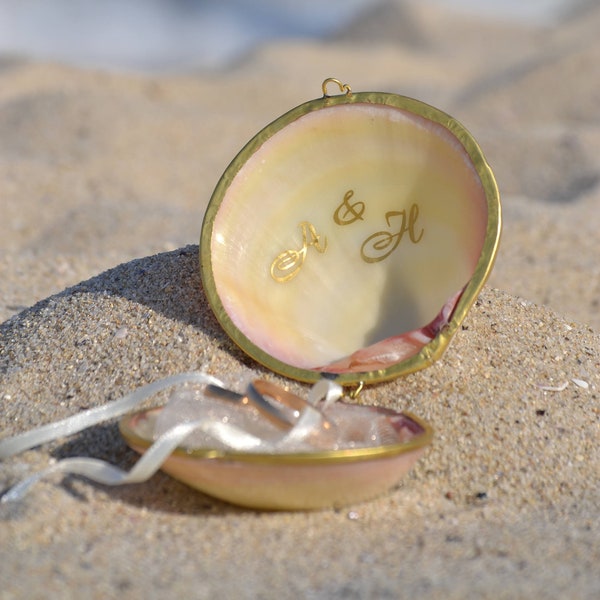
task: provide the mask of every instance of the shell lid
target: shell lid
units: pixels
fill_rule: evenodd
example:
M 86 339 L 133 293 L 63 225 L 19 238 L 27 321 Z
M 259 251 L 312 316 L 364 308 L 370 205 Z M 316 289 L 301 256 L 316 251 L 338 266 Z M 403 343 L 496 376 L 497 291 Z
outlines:
M 344 386 L 385 381 L 427 367 L 441 356 L 491 273 L 501 233 L 501 205 L 494 176 L 473 136 L 455 119 L 436 108 L 412 98 L 381 92 L 354 92 L 336 79 L 323 82 L 323 96 L 295 107 L 259 131 L 234 158 L 218 182 L 205 213 L 200 243 L 201 277 L 208 301 L 224 330 L 244 352 L 273 371 L 299 381 L 314 382 L 325 376 Z M 327 85 L 337 84 L 342 94 L 328 95 Z

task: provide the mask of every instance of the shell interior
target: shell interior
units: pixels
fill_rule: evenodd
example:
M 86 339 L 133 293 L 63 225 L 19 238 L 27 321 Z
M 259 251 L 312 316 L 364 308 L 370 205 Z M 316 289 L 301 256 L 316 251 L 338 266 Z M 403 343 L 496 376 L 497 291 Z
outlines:
M 446 328 L 461 302 L 457 323 L 464 316 L 492 266 L 500 230 L 498 193 L 491 172 L 473 139 L 453 120 L 431 107 L 395 95 L 380 95 L 375 102 L 369 93 L 352 95 L 352 102 L 327 98 L 298 107 L 258 134 L 231 164 L 215 190 L 205 218 L 201 244 L 203 279 L 211 305 L 225 329 L 244 350 L 276 371 L 303 380 L 316 380 L 322 372 L 336 373 L 351 379 L 379 380 L 400 374 L 393 367 L 414 357 Z M 476 279 L 465 294 L 465 286 Z

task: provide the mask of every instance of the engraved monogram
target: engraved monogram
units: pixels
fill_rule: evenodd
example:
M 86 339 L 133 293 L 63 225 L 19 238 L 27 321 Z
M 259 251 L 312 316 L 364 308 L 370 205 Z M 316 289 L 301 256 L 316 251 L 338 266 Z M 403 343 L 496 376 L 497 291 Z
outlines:
M 377 231 L 365 239 L 360 248 L 360 257 L 366 263 L 374 263 L 382 261 L 389 257 L 398 247 L 406 234 L 412 244 L 417 244 L 422 240 L 424 233 L 424 228 L 417 225 L 419 217 L 419 207 L 417 203 L 413 203 L 410 208 L 397 211 L 389 211 L 385 213 L 385 221 L 389 230 Z M 308 221 L 304 221 L 298 224 L 302 234 L 302 245 L 300 249 L 288 249 L 278 254 L 271 264 L 270 271 L 271 277 L 278 283 L 288 282 L 298 275 L 305 262 L 308 250 L 312 246 L 320 255 L 326 252 L 328 243 L 326 238 L 318 234 L 314 225 Z M 363 219 L 367 208 L 365 203 L 361 201 L 350 202 L 354 196 L 354 190 L 350 189 L 345 193 L 342 201 L 333 213 L 333 221 L 340 226 L 346 226 Z
M 378 262 L 387 258 L 398 246 L 402 240 L 405 233 L 408 233 L 410 240 L 413 244 L 417 244 L 421 241 L 424 231 L 422 228 L 417 235 L 415 225 L 419 215 L 419 208 L 417 204 L 413 203 L 410 208 L 408 215 L 406 210 L 398 211 L 390 211 L 385 214 L 386 223 L 388 227 L 392 227 L 393 221 L 399 219 L 399 229 L 394 233 L 387 231 L 382 231 L 374 233 L 365 240 L 361 247 L 361 257 L 365 262 L 370 263 Z
M 299 250 L 289 249 L 280 253 L 271 264 L 270 273 L 272 278 L 279 283 L 285 283 L 297 276 L 305 261 L 307 252 L 309 247 L 314 247 L 317 252 L 324 253 L 327 248 L 327 242 L 326 237 L 321 244 L 321 236 L 317 234 L 315 227 L 309 221 L 305 221 L 298 224 L 302 232 L 302 246 Z

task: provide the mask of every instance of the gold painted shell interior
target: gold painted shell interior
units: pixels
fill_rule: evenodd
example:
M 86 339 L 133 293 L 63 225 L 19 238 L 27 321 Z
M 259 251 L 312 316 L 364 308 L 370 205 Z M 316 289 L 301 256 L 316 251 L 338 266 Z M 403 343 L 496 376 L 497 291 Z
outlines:
M 384 380 L 425 366 L 441 353 L 477 295 L 492 266 L 500 233 L 500 204 L 494 178 L 475 141 L 457 122 L 438 110 L 411 99 L 390 94 L 350 94 L 327 97 L 301 105 L 260 132 L 237 156 L 218 183 L 206 213 L 201 240 L 201 264 L 204 287 L 217 317 L 230 336 L 251 356 L 274 370 L 300 380 L 315 381 L 324 373 L 334 373 L 341 383 Z

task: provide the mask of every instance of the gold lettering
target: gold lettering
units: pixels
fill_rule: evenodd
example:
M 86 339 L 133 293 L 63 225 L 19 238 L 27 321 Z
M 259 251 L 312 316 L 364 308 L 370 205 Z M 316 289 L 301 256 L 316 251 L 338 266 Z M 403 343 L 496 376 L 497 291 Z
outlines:
M 271 265 L 270 270 L 271 277 L 278 283 L 284 283 L 289 281 L 298 275 L 305 261 L 308 248 L 313 246 L 317 252 L 324 253 L 327 248 L 327 240 L 325 237 L 321 243 L 321 236 L 317 234 L 315 227 L 309 222 L 305 221 L 298 224 L 302 232 L 302 246 L 299 250 L 291 249 L 281 252 L 274 260 Z
M 354 190 L 348 190 L 344 196 L 343 201 L 336 210 L 333 216 L 335 223 L 339 225 L 347 225 L 353 223 L 358 220 L 363 220 L 363 215 L 365 208 L 365 204 L 361 201 L 350 204 L 350 200 L 354 194 Z
M 417 233 L 415 225 L 419 215 L 419 208 L 417 204 L 413 203 L 407 216 L 407 210 L 397 211 L 390 211 L 385 214 L 386 222 L 388 227 L 392 227 L 392 220 L 396 217 L 400 217 L 400 227 L 396 233 L 385 231 L 380 231 L 373 234 L 364 241 L 361 247 L 361 258 L 368 263 L 373 263 L 381 261 L 387 258 L 399 245 L 405 233 L 407 232 L 412 243 L 416 244 L 420 242 L 425 231 L 422 229 Z

